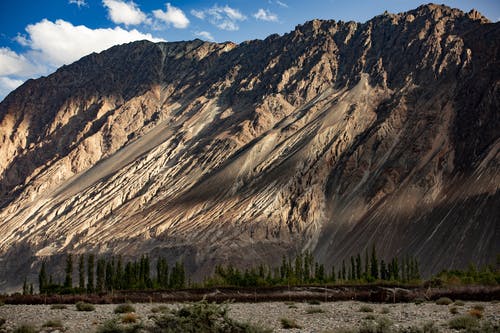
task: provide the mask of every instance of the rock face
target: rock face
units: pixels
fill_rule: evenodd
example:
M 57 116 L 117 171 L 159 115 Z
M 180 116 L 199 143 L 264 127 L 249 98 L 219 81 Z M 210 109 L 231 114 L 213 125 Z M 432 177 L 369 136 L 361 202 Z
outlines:
M 493 24 L 475 11 L 466 13 L 443 6 L 427 5 L 405 13 L 380 15 L 363 24 L 313 20 L 284 35 L 237 44 L 220 44 L 198 41 L 171 43 L 136 42 L 89 55 L 47 77 L 28 81 L 0 103 L 0 290 L 18 285 L 27 273 L 35 280 L 41 258 L 58 262 L 65 253 L 121 254 L 132 257 L 143 253 L 162 254 L 172 260 L 183 258 L 191 272 L 198 276 L 211 270 L 215 263 L 232 262 L 247 266 L 257 261 L 277 263 L 282 256 L 309 249 L 327 266 L 374 245 L 384 257 L 409 254 L 419 258 L 424 275 L 444 268 L 489 263 L 500 251 L 500 67 L 499 58 L 500 24 Z

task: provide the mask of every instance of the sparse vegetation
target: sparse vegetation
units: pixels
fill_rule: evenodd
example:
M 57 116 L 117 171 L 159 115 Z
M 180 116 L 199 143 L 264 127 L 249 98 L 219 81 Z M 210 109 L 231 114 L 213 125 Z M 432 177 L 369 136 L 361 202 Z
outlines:
M 127 313 L 131 313 L 136 311 L 134 307 L 129 303 L 125 303 L 127 304 L 121 304 L 117 306 L 114 310 L 114 313 L 119 314 Z
M 465 304 L 466 303 L 460 300 L 456 300 L 454 303 L 454 305 L 459 306 L 464 306 Z
M 321 303 L 320 301 L 316 300 L 309 300 L 307 303 L 310 305 L 320 305 Z
M 139 317 L 136 313 L 132 312 L 130 312 L 122 315 L 121 319 L 122 323 L 131 324 L 131 323 L 135 323 L 138 321 Z
M 383 317 L 378 317 L 375 321 L 371 320 L 368 322 L 364 322 L 361 327 L 360 327 L 358 332 L 361 333 L 390 333 L 391 331 L 392 321 L 387 318 Z
M 68 307 L 64 304 L 52 304 L 50 308 L 54 310 L 68 309 L 66 308 Z
M 144 327 L 140 324 L 136 324 L 131 326 L 129 325 L 120 325 L 116 319 L 112 319 L 114 320 L 109 320 L 99 327 L 96 332 L 99 333 L 134 333 L 143 332 L 141 331 Z
M 37 331 L 35 327 L 31 325 L 27 324 L 23 324 L 19 326 L 12 332 L 15 333 L 37 333 Z
M 384 314 L 388 314 L 390 313 L 390 309 L 388 307 L 384 307 L 381 309 L 381 313 Z
M 480 310 L 474 308 L 468 311 L 468 313 L 469 315 L 478 319 L 481 319 L 483 316 L 483 312 Z
M 450 298 L 446 297 L 442 297 L 435 301 L 437 302 L 434 302 L 438 305 L 449 305 L 453 303 L 453 302 Z
M 457 314 L 458 312 L 458 308 L 454 306 L 453 306 L 449 308 L 450 313 L 453 314 Z
M 159 306 L 151 308 L 151 312 L 156 313 L 162 312 L 166 312 L 170 310 L 169 309 L 168 306 L 163 305 L 159 305 Z
M 374 311 L 373 308 L 367 305 L 362 305 L 359 309 L 360 312 L 372 312 Z
M 63 326 L 61 320 L 57 319 L 52 319 L 47 321 L 41 326 L 43 327 L 58 328 L 62 328 Z
M 1 328 L 5 325 L 6 321 L 6 319 L 2 318 L 0 318 L 0 328 Z
M 376 318 L 376 316 L 372 314 L 370 314 L 366 316 L 363 318 L 366 320 L 375 320 Z
M 453 329 L 459 329 L 457 330 L 464 329 L 469 331 L 475 329 L 479 328 L 479 323 L 478 319 L 469 315 L 464 315 L 457 317 L 453 318 L 448 322 L 448 326 Z
M 415 298 L 414 300 L 414 304 L 419 305 L 425 303 L 426 300 L 423 298 L 418 297 L 420 298 Z
M 248 324 L 235 321 L 229 318 L 227 312 L 227 304 L 221 304 L 209 303 L 205 301 L 201 301 L 181 308 L 172 310 L 168 313 L 163 314 L 160 316 L 153 316 L 154 326 L 149 332 L 202 332 L 207 333 L 230 332 L 253 333 L 263 333 L 271 331 Z
M 83 302 L 79 302 L 75 304 L 77 311 L 85 311 L 89 312 L 91 311 L 95 311 L 95 306 L 91 304 Z
M 400 329 L 398 333 L 438 333 L 439 331 L 438 327 L 432 322 L 427 322 L 429 323 L 426 323 L 422 326 L 411 326 L 407 328 L 404 328 Z
M 483 311 L 484 311 L 484 306 L 480 304 L 476 304 L 472 307 L 474 310 Z
M 318 307 L 310 307 L 306 309 L 306 313 L 309 314 L 323 313 L 325 312 L 322 308 Z
M 284 329 L 291 329 L 298 328 L 298 329 L 302 328 L 295 320 L 288 318 L 282 318 L 280 319 L 281 327 Z

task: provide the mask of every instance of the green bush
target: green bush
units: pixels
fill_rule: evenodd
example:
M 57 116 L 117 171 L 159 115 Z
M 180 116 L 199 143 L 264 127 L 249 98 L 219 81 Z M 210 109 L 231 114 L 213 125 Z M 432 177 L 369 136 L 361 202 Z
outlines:
M 367 305 L 363 305 L 359 308 L 359 312 L 372 312 L 374 311 L 373 308 Z
M 390 309 L 386 307 L 384 307 L 381 309 L 381 313 L 384 314 L 388 314 L 390 313 Z
M 483 311 L 484 311 L 484 306 L 480 304 L 476 304 L 472 307 L 474 310 Z
M 95 306 L 91 304 L 83 302 L 78 302 L 77 304 L 76 302 L 76 307 L 77 311 L 86 311 L 88 312 L 93 311 L 95 310 Z
M 447 297 L 442 297 L 437 300 L 436 299 L 436 304 L 439 305 L 448 305 L 454 302 L 449 298 Z
M 297 322 L 292 319 L 286 318 L 282 318 L 280 319 L 281 327 L 284 329 L 289 329 L 298 328 L 298 329 L 302 328 Z
M 132 326 L 126 325 L 120 325 L 116 319 L 112 319 L 107 321 L 97 329 L 96 333 L 136 333 L 143 332 L 144 328 L 142 324 L 136 324 Z M 155 331 L 150 331 L 153 332 Z
M 249 333 L 266 333 L 271 331 L 248 324 L 235 321 L 229 318 L 227 312 L 227 304 L 223 304 L 219 305 L 214 303 L 209 303 L 206 301 L 202 301 L 181 308 L 176 310 L 174 309 L 160 316 L 152 316 L 154 325 L 149 332 L 160 332 L 164 333 L 185 332 L 216 333 L 228 332 Z
M 22 325 L 17 327 L 13 332 L 14 333 L 37 333 L 37 331 L 34 326 L 26 324 L 22 324 Z
M 426 300 L 423 298 L 419 297 L 414 299 L 414 304 L 419 305 L 425 303 Z
M 67 309 L 67 306 L 63 304 L 55 304 L 51 305 L 50 309 Z
M 320 305 L 321 303 L 320 301 L 316 300 L 309 300 L 307 303 L 310 305 Z
M 466 303 L 460 300 L 456 300 L 454 303 L 454 305 L 459 306 L 464 306 L 465 304 Z
M 47 321 L 41 326 L 43 327 L 60 328 L 64 327 L 61 321 L 62 320 L 56 319 L 52 319 Z
M 479 327 L 479 323 L 478 319 L 469 315 L 464 315 L 457 317 L 453 318 L 448 322 L 448 326 L 453 329 L 459 329 L 457 330 L 464 329 L 469 331 Z
M 371 314 L 369 314 L 363 318 L 366 320 L 374 320 L 376 319 L 375 315 Z
M 163 312 L 167 312 L 169 311 L 169 307 L 164 305 L 159 305 L 159 306 L 151 308 L 151 312 L 156 313 Z
M 453 306 L 454 307 L 450 307 L 449 310 L 451 314 L 457 314 L 459 312 L 457 307 Z
M 127 304 L 122 304 L 117 306 L 114 310 L 114 313 L 119 314 L 135 312 L 136 311 L 134 307 L 129 303 L 125 303 Z

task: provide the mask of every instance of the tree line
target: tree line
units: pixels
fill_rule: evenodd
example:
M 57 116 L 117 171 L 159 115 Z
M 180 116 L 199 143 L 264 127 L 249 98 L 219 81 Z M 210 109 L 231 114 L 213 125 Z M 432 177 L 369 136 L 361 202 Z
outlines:
M 51 274 L 47 273 L 47 262 L 42 262 L 38 277 L 40 294 L 89 293 L 106 293 L 118 290 L 156 290 L 211 287 L 218 286 L 253 287 L 316 284 L 362 284 L 387 281 L 398 283 L 421 283 L 419 263 L 416 258 L 409 256 L 399 258 L 395 257 L 386 262 L 377 255 L 374 245 L 370 252 L 365 250 L 364 255 L 358 254 L 342 260 L 337 266 L 333 265 L 327 269 L 324 264 L 317 261 L 309 250 L 292 258 L 283 256 L 280 265 L 273 267 L 263 264 L 243 270 L 232 265 L 216 265 L 213 275 L 208 276 L 200 283 L 192 283 L 187 278 L 183 261 L 177 261 L 170 265 L 164 257 L 157 257 L 153 268 L 149 255 L 143 255 L 138 260 L 124 261 L 121 257 L 97 258 L 94 254 L 82 255 L 75 257 L 71 254 L 67 254 L 63 282 L 56 282 Z M 466 270 L 443 271 L 429 281 L 438 284 L 456 283 L 469 284 L 475 283 L 490 284 L 500 284 L 500 270 L 490 266 L 486 266 L 479 270 L 473 264 Z M 29 284 L 25 278 L 23 286 L 23 294 L 33 294 L 33 283 Z M 75 259 L 78 279 L 77 283 L 73 282 Z
M 116 290 L 136 290 L 159 289 L 180 289 L 186 287 L 186 280 L 185 271 L 183 263 L 178 261 L 170 268 L 165 258 L 159 257 L 156 262 L 156 277 L 151 276 L 151 266 L 149 256 L 143 255 L 139 260 L 128 261 L 124 262 L 120 256 L 107 258 L 96 258 L 95 254 L 81 255 L 78 258 L 78 284 L 73 284 L 74 266 L 72 253 L 66 256 L 64 283 L 55 282 L 52 275 L 47 273 L 47 263 L 43 261 L 38 275 L 39 291 L 42 294 L 59 294 L 71 293 L 75 294 L 112 292 Z

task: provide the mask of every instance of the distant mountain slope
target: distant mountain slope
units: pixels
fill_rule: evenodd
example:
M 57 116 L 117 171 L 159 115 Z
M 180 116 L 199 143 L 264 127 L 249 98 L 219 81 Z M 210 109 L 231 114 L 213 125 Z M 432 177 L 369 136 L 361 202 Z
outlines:
M 425 275 L 447 267 L 462 267 L 471 262 L 482 264 L 492 261 L 500 250 L 500 69 L 499 56 L 500 24 L 490 22 L 475 11 L 466 13 L 443 6 L 427 5 L 405 13 L 380 15 L 363 24 L 313 20 L 284 35 L 239 44 L 202 42 L 154 43 L 145 41 L 116 46 L 99 54 L 91 54 L 45 78 L 29 81 L 5 98 L 0 107 L 0 289 L 11 290 L 29 273 L 33 281 L 41 258 L 58 262 L 65 253 L 95 252 L 102 255 L 117 254 L 133 257 L 143 253 L 164 254 L 171 260 L 183 258 L 191 272 L 199 276 L 212 270 L 215 263 L 228 262 L 250 265 L 258 260 L 276 264 L 282 256 L 309 249 L 327 266 L 374 245 L 382 256 L 413 254 L 418 257 Z

